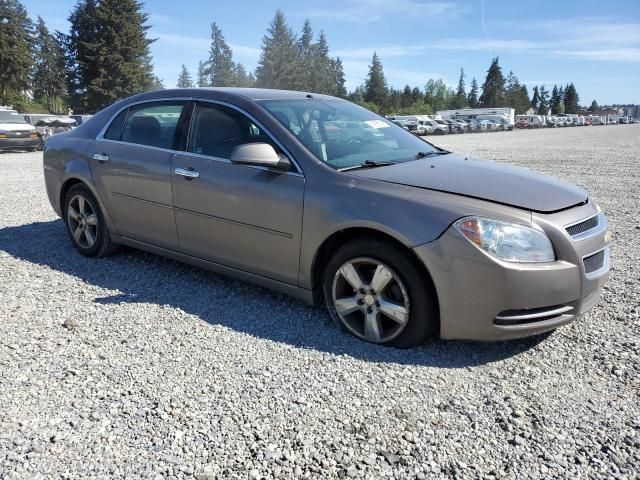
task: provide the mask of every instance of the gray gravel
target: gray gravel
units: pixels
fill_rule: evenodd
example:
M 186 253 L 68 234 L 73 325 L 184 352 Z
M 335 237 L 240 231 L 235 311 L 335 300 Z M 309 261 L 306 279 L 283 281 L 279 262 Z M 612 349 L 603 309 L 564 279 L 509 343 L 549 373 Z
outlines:
M 0 478 L 452 478 L 637 478 L 640 474 L 640 289 L 639 162 L 640 127 L 634 125 L 435 137 L 437 144 L 462 152 L 513 163 L 556 175 L 588 188 L 607 213 L 614 236 L 612 276 L 600 304 L 579 321 L 544 337 L 505 343 L 435 342 L 418 349 L 401 351 L 365 344 L 338 332 L 324 311 L 254 286 L 134 250 L 106 259 L 88 260 L 75 253 L 45 196 L 40 154 L 10 153 L 0 155 Z

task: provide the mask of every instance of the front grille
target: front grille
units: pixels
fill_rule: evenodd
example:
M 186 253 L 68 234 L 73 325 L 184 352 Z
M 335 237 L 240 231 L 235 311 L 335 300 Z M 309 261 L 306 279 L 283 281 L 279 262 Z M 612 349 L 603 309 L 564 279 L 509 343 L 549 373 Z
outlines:
M 7 137 L 10 138 L 29 138 L 31 133 L 31 131 L 27 130 L 23 131 L 12 131 L 8 132 Z
M 598 216 L 596 215 L 583 221 L 579 223 L 566 227 L 566 231 L 573 237 L 579 235 L 588 231 L 598 226 L 599 222 Z
M 603 250 L 599 252 L 584 258 L 583 260 L 585 271 L 588 274 L 595 272 L 601 269 L 604 265 L 605 255 L 605 251 Z

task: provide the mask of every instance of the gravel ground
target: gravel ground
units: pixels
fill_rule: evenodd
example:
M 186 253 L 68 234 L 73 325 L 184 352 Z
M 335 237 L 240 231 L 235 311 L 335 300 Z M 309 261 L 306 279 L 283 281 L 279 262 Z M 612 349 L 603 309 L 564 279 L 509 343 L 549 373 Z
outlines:
M 134 250 L 107 259 L 89 260 L 74 252 L 61 223 L 49 206 L 43 184 L 40 153 L 0 153 L 0 478 L 386 478 L 638 478 L 640 474 L 640 312 L 639 174 L 640 126 L 631 125 L 436 137 L 432 140 L 446 148 L 520 165 L 556 175 L 587 188 L 607 212 L 614 237 L 612 275 L 600 304 L 577 322 L 544 337 L 504 343 L 435 342 L 421 348 L 404 351 L 372 346 L 338 332 L 324 311 L 257 287 Z

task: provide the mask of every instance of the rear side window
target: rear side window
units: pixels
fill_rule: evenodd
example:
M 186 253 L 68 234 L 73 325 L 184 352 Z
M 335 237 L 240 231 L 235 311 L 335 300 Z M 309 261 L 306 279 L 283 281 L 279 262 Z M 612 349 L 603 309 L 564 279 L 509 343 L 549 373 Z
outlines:
M 257 125 L 245 115 L 234 109 L 225 106 L 212 104 L 199 104 L 196 108 L 193 119 L 188 149 L 189 152 L 230 160 L 231 154 L 236 147 L 243 144 L 261 142 L 271 144 L 276 151 L 280 152 L 278 145 Z
M 185 102 L 160 103 L 146 104 L 135 106 L 130 108 L 126 117 L 122 131 L 121 140 L 124 142 L 170 149 L 174 149 L 177 142 L 177 127 Z
M 125 109 L 115 118 L 105 133 L 104 136 L 105 139 L 114 140 L 120 140 L 123 126 L 127 115 L 128 109 Z

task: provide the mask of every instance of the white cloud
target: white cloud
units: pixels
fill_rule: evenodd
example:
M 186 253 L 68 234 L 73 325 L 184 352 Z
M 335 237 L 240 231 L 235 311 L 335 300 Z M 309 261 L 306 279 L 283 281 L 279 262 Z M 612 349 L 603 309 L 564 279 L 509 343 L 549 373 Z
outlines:
M 345 0 L 341 8 L 312 8 L 299 13 L 307 17 L 324 18 L 340 21 L 365 24 L 380 21 L 391 15 L 409 15 L 425 18 L 445 15 L 454 17 L 469 11 L 468 7 L 452 1 L 442 0 L 438 1 L 418 0 Z
M 158 39 L 158 43 L 176 47 L 189 49 L 193 52 L 205 55 L 209 50 L 211 40 L 207 37 L 194 37 L 175 34 L 163 33 L 153 31 L 151 36 Z M 242 45 L 233 43 L 229 43 L 235 57 L 244 58 L 248 57 L 257 62 L 261 49 L 257 47 Z
M 640 48 L 614 48 L 612 49 L 586 50 L 554 50 L 552 54 L 588 60 L 612 62 L 617 62 L 640 63 Z

